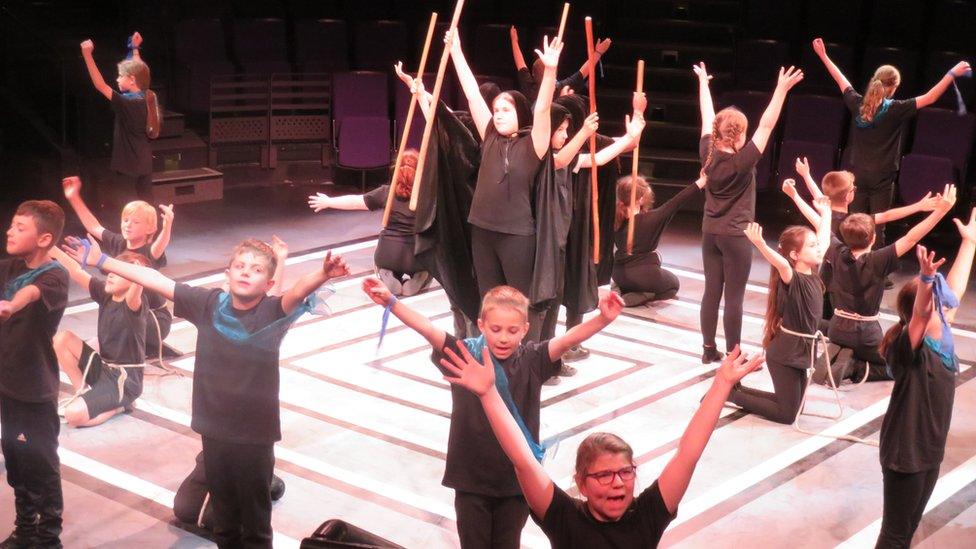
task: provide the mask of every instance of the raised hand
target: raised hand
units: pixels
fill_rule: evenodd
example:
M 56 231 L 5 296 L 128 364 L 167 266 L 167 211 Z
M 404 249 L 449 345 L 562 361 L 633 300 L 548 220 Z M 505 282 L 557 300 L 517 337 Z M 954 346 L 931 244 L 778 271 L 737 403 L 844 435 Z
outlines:
M 550 41 L 546 35 L 544 38 L 543 50 L 541 51 L 537 49 L 535 51 L 539 58 L 543 63 L 546 68 L 556 68 L 558 65 L 558 61 L 563 45 L 558 36 L 554 38 Z
M 615 292 L 611 291 L 600 298 L 598 305 L 599 310 L 602 318 L 609 322 L 617 318 L 624 307 L 624 303 L 619 295 Z
M 461 55 L 460 38 L 457 29 L 453 30 L 449 29 L 445 33 L 444 42 L 446 47 L 448 48 L 452 55 Z
M 971 210 L 971 215 L 967 224 L 964 225 L 959 219 L 955 218 L 953 220 L 963 240 L 971 243 L 976 242 L 976 206 Z
M 519 41 L 518 32 L 515 26 L 513 25 L 514 26 L 510 26 L 510 38 L 512 43 L 517 45 Z
M 394 66 L 395 73 L 400 80 L 409 88 L 411 88 L 415 80 L 409 75 L 405 73 L 402 69 L 403 61 L 398 61 Z
M 64 192 L 65 199 L 71 200 L 73 198 L 80 196 L 80 193 L 82 185 L 81 179 L 77 176 L 70 176 L 62 179 L 62 185 Z
M 392 293 L 378 278 L 370 276 L 364 279 L 361 286 L 365 294 L 375 303 L 382 306 L 386 306 L 394 297 Z
M 788 197 L 793 198 L 797 195 L 795 180 L 791 178 L 788 178 L 783 180 L 782 186 L 782 190 Z
M 349 270 L 343 257 L 337 254 L 334 257 L 330 249 L 323 260 L 323 271 L 329 279 L 345 276 L 349 274 Z
M 81 265 L 86 266 L 95 266 L 103 255 L 97 240 L 89 233 L 85 242 L 75 236 L 69 236 L 65 238 L 65 243 L 62 247 L 66 254 Z
M 638 115 L 633 118 L 629 116 L 625 115 L 625 123 L 628 135 L 631 139 L 635 140 L 639 139 L 646 125 L 643 115 Z
M 972 74 L 972 70 L 970 64 L 966 61 L 960 61 L 949 71 L 952 75 L 952 76 L 957 78 Z
M 697 65 L 693 65 L 693 70 L 696 75 L 700 81 L 704 80 L 705 81 L 712 80 L 713 76 L 708 74 L 706 67 L 703 61 Z
M 316 213 L 320 212 L 322 210 L 330 208 L 333 200 L 327 195 L 321 192 L 308 196 L 308 203 L 310 208 Z
M 822 196 L 815 198 L 813 202 L 814 208 L 822 215 L 831 215 L 831 206 L 829 197 L 822 195 Z
M 741 353 L 738 344 L 732 351 L 725 356 L 716 374 L 716 376 L 732 385 L 739 382 L 745 376 L 750 373 L 760 369 L 765 360 L 764 353 L 758 353 L 752 356 Z
M 601 56 L 605 54 L 609 49 L 612 44 L 612 39 L 608 38 L 598 40 L 594 47 L 595 52 Z
M 444 352 L 450 360 L 442 358 L 440 363 L 452 376 L 445 375 L 444 380 L 460 386 L 479 396 L 487 394 L 494 385 L 495 380 L 494 369 L 488 349 L 483 350 L 482 362 L 478 362 L 469 352 L 462 341 L 457 341 L 460 354 L 447 347 L 444 348 Z
M 174 213 L 173 204 L 160 204 L 159 207 L 161 214 L 162 223 L 165 228 L 171 225 L 175 217 Z
M 810 170 L 809 163 L 806 157 L 797 157 L 795 164 L 795 169 L 796 173 L 805 179 L 810 176 Z
M 94 42 L 90 39 L 84 40 L 86 41 L 81 42 L 80 46 L 82 53 L 92 53 L 94 50 Z
M 802 80 L 804 75 L 801 69 L 798 69 L 791 65 L 788 69 L 780 68 L 778 77 L 777 86 L 778 89 L 783 89 L 784 91 L 788 91 Z
M 925 196 L 924 196 L 918 201 L 916 203 L 920 211 L 926 211 L 930 212 L 936 209 L 938 205 L 941 195 L 937 194 L 933 196 L 931 192 L 927 192 Z
M 573 95 L 574 91 L 572 87 L 568 86 L 564 86 L 560 89 L 559 94 L 560 96 L 564 96 Z
M 937 261 L 935 252 L 930 252 L 922 245 L 920 244 L 916 246 L 916 252 L 920 267 L 920 275 L 925 276 L 933 276 L 938 272 L 938 268 L 946 261 L 945 257 Z
M 943 193 L 937 195 L 938 199 L 936 205 L 936 209 L 946 213 L 952 209 L 956 201 L 957 190 L 955 185 L 946 183 Z
M 821 58 L 827 56 L 825 44 L 821 38 L 815 38 L 812 43 L 813 48 L 815 53 Z
M 765 243 L 763 239 L 763 230 L 761 226 L 757 223 L 751 222 L 744 231 L 744 233 L 751 242 L 757 245 L 761 245 Z
M 632 108 L 634 113 L 638 113 L 643 115 L 646 110 L 647 104 L 647 98 L 645 92 L 634 92 L 632 102 Z
M 581 131 L 584 131 L 587 136 L 591 135 L 597 131 L 599 127 L 599 116 L 597 112 L 593 112 L 588 115 L 584 121 Z
M 272 241 L 271 246 L 274 253 L 279 262 L 283 261 L 288 256 L 289 250 L 288 244 L 276 235 L 272 235 Z
M 137 30 L 131 37 L 131 41 L 132 47 L 138 49 L 141 45 L 143 43 L 143 39 L 140 33 Z

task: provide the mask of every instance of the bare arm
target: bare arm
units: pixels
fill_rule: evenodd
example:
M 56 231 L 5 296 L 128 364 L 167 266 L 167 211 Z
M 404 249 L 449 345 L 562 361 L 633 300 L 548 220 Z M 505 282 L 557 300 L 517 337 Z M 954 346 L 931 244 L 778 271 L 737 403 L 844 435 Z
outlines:
M 590 137 L 598 128 L 598 113 L 595 112 L 588 115 L 581 128 L 563 147 L 556 155 L 554 159 L 555 168 L 560 169 L 570 164 Z
M 333 255 L 329 250 L 323 260 L 322 268 L 303 276 L 288 290 L 282 295 L 281 306 L 286 315 L 291 313 L 315 290 L 330 279 L 348 275 L 349 271 L 343 258 L 339 255 Z
M 309 207 L 316 213 L 326 209 L 353 210 L 369 210 L 365 202 L 364 195 L 346 195 L 334 197 L 330 197 L 323 193 L 317 193 L 313 195 L 308 196 Z
M 908 323 L 907 328 L 911 345 L 914 350 L 918 348 L 930 325 L 930 321 L 934 311 L 932 295 L 932 282 L 925 283 L 920 277 L 915 299 L 912 316 Z M 929 253 L 924 246 L 919 245 L 916 250 L 920 266 L 920 276 L 934 276 L 938 271 L 938 267 L 945 262 L 945 258 L 936 261 L 934 252 Z M 941 334 L 933 334 L 936 338 L 940 338 Z
M 929 91 L 922 95 L 915 98 L 916 104 L 916 108 L 921 109 L 930 106 L 936 102 L 948 88 L 953 81 L 955 77 L 964 75 L 971 70 L 967 62 L 961 61 L 943 76 Z
M 845 92 L 847 88 L 852 87 L 850 83 L 838 67 L 833 62 L 826 53 L 826 49 L 822 39 L 816 38 L 813 42 L 813 47 L 815 52 L 821 60 L 830 75 L 837 84 L 841 93 Z
M 915 203 L 908 205 L 887 210 L 883 212 L 875 213 L 873 216 L 876 224 L 885 224 L 921 212 L 929 212 L 934 210 L 938 203 L 938 196 L 932 196 L 932 192 L 928 192 L 925 196 Z
M 273 285 L 269 293 L 271 295 L 283 295 L 284 280 L 285 276 L 286 264 L 289 249 L 287 243 L 276 235 L 272 235 L 272 249 L 276 258 L 276 267 L 273 276 Z
M 704 61 L 699 64 L 692 67 L 698 78 L 699 84 L 699 99 L 702 122 L 701 135 L 703 137 L 712 133 L 715 114 L 713 102 L 709 86 L 709 81 L 713 77 L 707 73 Z
M 903 255 L 913 248 L 926 235 L 935 227 L 938 223 L 952 208 L 956 200 L 956 189 L 954 185 L 947 184 L 942 195 L 939 198 L 938 204 L 934 210 L 924 219 L 913 227 L 903 236 L 895 242 L 895 249 L 896 253 L 899 257 Z
M 959 250 L 947 277 L 947 284 L 961 301 L 965 296 L 976 251 L 976 208 L 973 207 L 968 223 L 964 225 L 958 218 L 953 220 L 959 230 L 962 240 Z M 952 322 L 958 308 L 953 308 L 946 313 L 947 321 Z
M 612 40 L 610 38 L 598 39 L 594 47 L 594 65 L 599 62 L 602 57 L 610 47 L 612 44 Z M 593 69 L 590 65 L 589 59 L 583 62 L 583 63 L 578 71 L 584 78 L 590 78 Z
M 552 132 L 550 114 L 552 100 L 554 93 L 558 60 L 562 45 L 557 36 L 550 42 L 543 45 L 543 51 L 536 51 L 545 66 L 545 69 L 533 110 L 533 123 L 531 134 L 533 145 L 538 158 L 543 158 L 550 147 Z
M 91 248 L 87 258 L 87 266 L 96 266 L 101 258 L 105 259 L 100 268 L 104 271 L 114 273 L 170 300 L 174 299 L 175 282 L 171 279 L 153 269 L 139 265 L 123 262 L 103 254 L 97 242 L 91 242 Z M 78 239 L 73 237 L 67 237 L 65 251 L 71 258 L 80 263 L 84 260 L 85 252 Z
M 92 277 L 81 267 L 79 263 L 69 256 L 62 250 L 55 246 L 49 251 L 49 255 L 55 260 L 59 262 L 67 271 L 70 278 L 77 284 L 82 287 L 87 291 Z
M 634 118 L 627 117 L 626 122 L 628 133 L 620 138 L 616 138 L 613 143 L 597 151 L 595 158 L 597 166 L 602 166 L 624 153 L 634 149 L 641 136 L 646 123 L 641 115 Z M 587 154 L 581 154 L 578 161 L 577 169 L 589 168 L 593 164 L 591 155 Z
M 831 241 L 831 225 L 832 215 L 829 198 L 822 196 L 815 200 L 815 207 L 820 217 L 820 223 L 816 225 L 817 246 L 819 254 L 819 257 L 823 257 L 830 245 Z
M 599 304 L 600 315 L 596 316 L 549 340 L 548 349 L 550 361 L 558 360 L 569 349 L 582 343 L 610 324 L 620 313 L 624 305 L 622 299 L 613 291 L 601 297 Z
M 63 179 L 62 183 L 65 197 L 68 202 L 79 218 L 87 233 L 91 234 L 95 239 L 101 240 L 105 229 L 86 205 L 81 196 L 81 190 L 82 182 L 78 176 L 72 176 Z
M 446 341 L 446 333 L 432 324 L 428 317 L 418 313 L 400 301 L 396 301 L 390 311 L 408 327 L 426 339 L 434 349 L 439 350 L 443 349 Z M 373 277 L 368 277 L 363 280 L 362 289 L 373 302 L 379 305 L 386 306 L 395 298 L 387 287 L 380 281 Z
M 752 141 L 760 152 L 764 151 L 770 136 L 776 125 L 789 90 L 803 79 L 803 71 L 792 67 L 785 70 L 781 68 L 779 74 L 778 81 L 769 104 L 761 117 L 756 130 L 752 137 Z
M 752 222 L 744 231 L 749 240 L 753 243 L 764 257 L 778 273 L 782 281 L 786 284 L 790 284 L 793 276 L 793 270 L 789 262 L 776 251 L 767 245 L 762 236 L 762 227 L 757 223 Z
M 812 176 L 809 163 L 806 157 L 799 158 L 798 156 L 795 163 L 795 169 L 798 175 L 802 177 L 811 196 L 814 199 L 824 196 L 818 184 Z
M 528 68 L 527 66 L 520 48 L 517 30 L 514 26 L 510 26 L 510 39 L 513 57 L 515 65 L 517 71 Z
M 455 31 L 454 36 L 445 38 L 449 43 L 452 59 L 458 79 L 469 105 L 469 110 L 482 141 L 485 137 L 488 125 L 491 121 L 492 115 L 491 110 L 481 95 L 477 81 L 466 60 L 460 44 L 460 38 Z
M 154 259 L 158 259 L 162 256 L 171 240 L 172 226 L 174 218 L 173 204 L 167 205 L 160 205 L 162 225 L 158 235 L 150 248 L 150 252 Z
M 785 179 L 782 185 L 782 192 L 792 199 L 800 212 L 813 227 L 818 227 L 821 221 L 821 217 L 819 213 L 810 206 L 799 194 L 796 189 L 794 179 Z
M 105 81 L 98 69 L 94 61 L 92 53 L 94 49 L 94 45 L 91 40 L 87 40 L 81 43 L 81 49 L 84 61 L 94 88 L 107 99 L 111 100 L 112 96 L 112 89 Z
M 143 287 L 134 283 L 130 285 L 128 292 L 126 292 L 125 299 L 127 307 L 132 311 L 139 311 L 142 306 Z

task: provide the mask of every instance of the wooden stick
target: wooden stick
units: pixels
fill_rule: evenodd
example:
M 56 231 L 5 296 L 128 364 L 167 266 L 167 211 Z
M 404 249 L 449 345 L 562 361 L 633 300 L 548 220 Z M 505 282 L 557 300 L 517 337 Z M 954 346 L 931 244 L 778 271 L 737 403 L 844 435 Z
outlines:
M 381 226 L 385 228 L 388 224 L 395 195 L 402 157 L 407 146 L 409 133 L 418 100 L 419 88 L 417 93 L 412 93 L 404 125 L 387 199 Z M 437 17 L 437 12 L 432 12 L 431 17 L 420 60 L 416 81 L 421 83 L 426 65 L 429 49 L 435 29 Z
M 593 262 L 598 265 L 600 258 L 599 199 L 597 165 L 596 160 L 596 136 L 594 132 L 589 139 L 589 151 L 591 162 L 591 206 L 593 230 Z M 589 98 L 590 114 L 596 112 L 595 68 L 596 64 L 592 25 L 592 19 L 588 15 L 585 19 L 585 27 L 588 55 L 588 63 L 590 67 L 590 73 L 588 81 L 589 87 Z
M 409 207 L 410 211 L 415 211 L 418 204 L 421 182 L 426 161 L 426 156 L 431 136 L 439 102 L 439 98 L 447 65 L 450 55 L 450 48 L 446 43 L 439 64 L 431 100 L 431 113 L 426 123 L 419 153 Z M 457 39 L 455 35 L 461 12 L 464 4 L 464 0 L 457 0 L 453 14 L 449 30 L 452 40 Z
M 638 139 L 633 151 L 631 178 L 632 186 L 630 195 L 628 228 L 626 248 L 626 252 L 628 255 L 632 254 L 635 228 L 637 186 L 635 182 L 638 176 L 639 152 L 640 143 Z M 642 93 L 643 89 L 644 65 L 644 60 L 638 60 L 637 69 L 636 89 L 635 95 Z
M 562 12 L 561 19 L 559 24 L 557 36 L 560 42 L 562 42 L 570 6 L 569 2 L 564 3 L 564 7 Z

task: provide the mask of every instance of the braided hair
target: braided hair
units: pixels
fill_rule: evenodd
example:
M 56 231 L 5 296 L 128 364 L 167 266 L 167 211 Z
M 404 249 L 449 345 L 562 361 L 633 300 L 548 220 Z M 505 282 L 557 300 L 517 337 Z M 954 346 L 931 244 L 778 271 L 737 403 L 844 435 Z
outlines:
M 714 117 L 710 144 L 708 154 L 703 165 L 703 169 L 707 170 L 711 164 L 717 144 L 721 143 L 738 152 L 736 145 L 740 135 L 744 134 L 748 126 L 748 122 L 744 114 L 737 107 L 728 107 L 718 112 Z

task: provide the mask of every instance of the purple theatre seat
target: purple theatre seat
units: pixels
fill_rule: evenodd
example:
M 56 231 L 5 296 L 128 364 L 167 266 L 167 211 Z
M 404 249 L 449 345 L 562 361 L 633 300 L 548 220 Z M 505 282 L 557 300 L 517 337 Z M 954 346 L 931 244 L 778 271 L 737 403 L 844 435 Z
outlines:
M 835 166 L 837 149 L 833 146 L 821 143 L 784 139 L 780 146 L 777 170 L 776 184 L 780 186 L 784 179 L 791 178 L 796 180 L 796 186 L 800 194 L 805 200 L 809 201 L 811 197 L 802 179 L 795 171 L 795 162 L 798 157 L 806 157 L 811 168 L 811 175 L 819 183 L 825 173 L 834 170 Z
M 971 114 L 960 116 L 954 111 L 942 109 L 929 108 L 919 111 L 911 154 L 943 157 L 949 159 L 952 164 L 955 176 L 953 180 L 960 183 L 965 182 L 968 168 L 969 156 L 973 146 L 975 116 Z
M 790 93 L 837 95 L 839 88 L 811 47 L 805 43 L 801 50 L 800 61 L 800 66 L 804 71 L 804 80 Z M 844 71 L 853 72 L 856 67 L 853 49 L 848 45 L 833 43 L 827 43 L 826 48 L 833 62 Z
M 295 51 L 296 63 L 301 72 L 320 72 L 329 73 L 347 70 L 349 64 L 348 55 L 348 29 L 345 21 L 332 19 L 303 19 L 295 22 Z
M 394 137 L 394 147 L 399 147 L 402 134 L 411 97 L 409 90 L 396 78 L 394 96 L 394 120 L 395 124 Z M 408 148 L 419 148 L 425 125 L 425 118 L 418 104 L 415 110 L 407 145 Z M 423 77 L 424 84 L 427 90 L 432 92 L 436 75 L 428 72 Z M 442 91 L 441 95 L 447 104 L 451 104 L 447 95 L 448 88 L 442 85 Z
M 735 55 L 735 75 L 736 89 L 745 90 L 767 90 L 771 93 L 777 82 L 777 72 L 780 67 L 791 65 L 788 43 L 771 40 L 743 40 L 736 46 Z
M 179 21 L 174 27 L 175 71 L 178 102 L 185 112 L 201 115 L 209 112 L 211 76 L 231 74 L 234 70 L 226 55 L 223 27 L 217 18 Z
M 840 145 L 847 116 L 847 110 L 841 98 L 833 96 L 797 95 L 790 97 L 786 108 L 783 139 L 790 140 L 822 143 L 838 149 Z
M 403 60 L 408 66 L 413 64 L 413 52 L 408 51 L 407 29 L 405 23 L 398 21 L 381 20 L 377 21 L 360 21 L 354 24 L 352 41 L 353 45 L 352 58 L 352 66 L 358 70 L 390 71 L 397 60 Z
M 235 19 L 232 24 L 233 45 L 237 58 L 245 73 L 254 74 L 287 73 L 292 72 L 291 66 L 287 58 L 287 45 L 285 23 L 282 19 L 247 19 L 239 20 Z
M 388 92 L 388 77 L 386 73 L 366 71 L 354 71 L 333 74 L 333 118 L 338 121 L 347 116 L 367 116 L 388 117 L 389 99 Z
M 901 83 L 893 98 L 902 99 L 917 96 L 919 92 L 918 78 L 919 56 L 917 51 L 910 50 L 893 47 L 871 47 L 866 49 L 862 61 L 860 76 L 853 84 L 859 93 L 863 94 L 870 79 L 878 67 L 886 64 L 894 66 L 898 69 L 901 75 Z
M 391 160 L 390 121 L 387 117 L 365 116 L 347 116 L 337 123 L 338 136 L 336 140 L 337 154 L 337 165 L 342 168 L 357 170 L 361 170 L 362 176 L 362 188 L 365 189 L 366 170 L 384 167 L 389 165 Z
M 899 195 L 903 203 L 909 204 L 917 201 L 929 192 L 937 193 L 942 191 L 946 183 L 956 182 L 953 166 L 951 161 L 947 158 L 912 153 L 902 158 L 898 182 Z
M 716 110 L 730 106 L 734 106 L 744 113 L 748 121 L 747 137 L 751 137 L 758 122 L 768 103 L 771 96 L 771 88 L 769 92 L 747 91 L 736 91 L 724 93 L 716 106 Z M 776 129 L 770 138 L 764 151 L 763 156 L 757 165 L 757 189 L 763 189 L 770 188 L 773 184 L 772 177 L 774 173 L 773 159 L 775 155 Z

